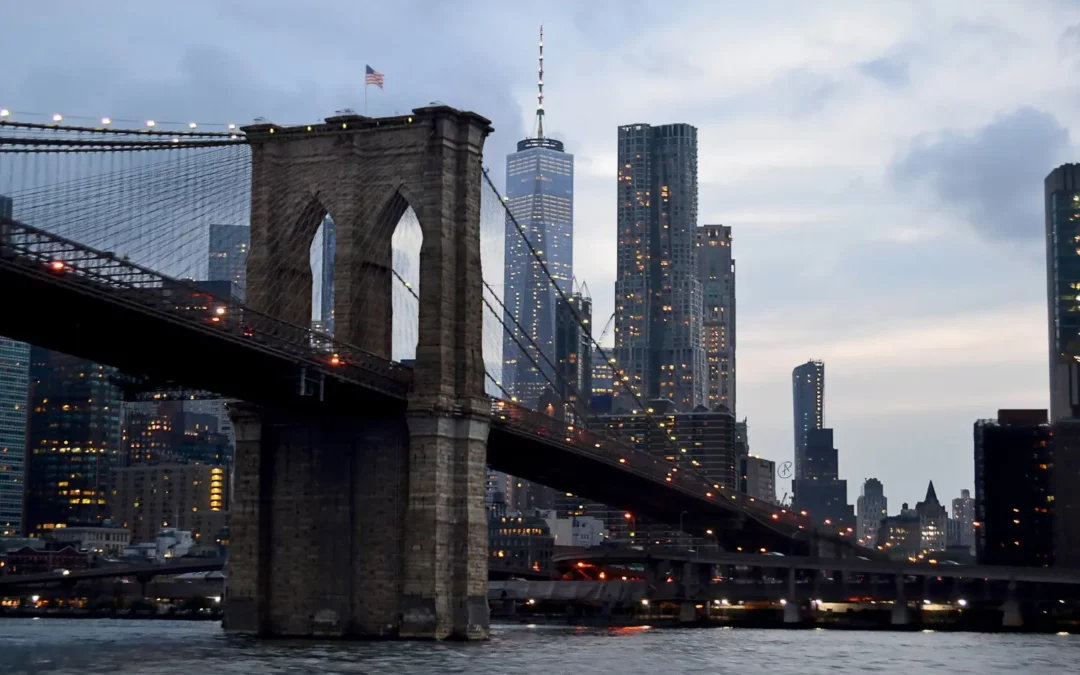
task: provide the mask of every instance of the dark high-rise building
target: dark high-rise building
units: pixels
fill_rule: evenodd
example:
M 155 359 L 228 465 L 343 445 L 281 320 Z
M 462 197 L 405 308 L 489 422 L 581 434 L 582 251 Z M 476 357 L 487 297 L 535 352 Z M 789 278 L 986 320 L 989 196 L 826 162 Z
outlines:
M 29 439 L 27 445 L 26 506 L 23 531 L 32 536 L 39 536 L 59 527 L 74 525 L 96 525 L 106 518 L 110 471 L 118 463 L 121 451 L 121 391 L 114 381 L 116 369 L 33 346 L 31 350 Z
M 749 454 L 748 427 L 748 421 L 745 417 L 742 422 L 735 422 L 734 427 L 734 439 L 736 456 Z
M 630 124 L 618 128 L 617 226 L 618 230 L 617 276 L 615 286 L 615 341 L 616 377 L 622 378 L 641 400 L 669 399 L 681 410 L 689 411 L 707 403 L 707 375 L 702 326 L 702 293 L 696 261 L 696 237 L 698 194 L 697 169 L 697 128 L 687 124 L 662 125 Z M 640 406 L 636 399 L 617 387 L 614 395 L 616 411 L 627 411 Z
M 857 535 L 859 544 L 870 549 L 877 545 L 878 534 L 883 520 L 887 517 L 887 499 L 884 493 L 881 481 L 875 478 L 871 478 L 864 481 L 861 494 L 857 500 Z
M 1071 417 L 1080 417 L 1080 164 L 1065 164 L 1052 171 L 1044 181 L 1046 259 L 1050 380 L 1050 421 Z
M 854 510 L 847 500 L 847 481 L 838 478 L 838 452 L 833 443 L 833 429 L 810 429 L 806 435 L 806 445 L 803 464 L 803 477 L 793 480 L 794 509 L 807 511 L 812 522 L 817 526 L 835 527 L 841 525 L 852 527 L 856 524 Z
M 506 204 L 508 211 L 505 224 L 504 283 L 505 324 L 511 329 L 503 338 L 503 387 L 527 407 L 536 408 L 543 393 L 555 379 L 554 368 L 541 356 L 540 351 L 554 363 L 557 290 L 532 251 L 537 253 L 562 293 L 569 296 L 572 291 L 573 235 L 573 155 L 565 152 L 563 142 L 544 136 L 543 79 L 543 53 L 541 36 L 539 88 L 536 137 L 518 141 L 516 152 L 508 154 L 506 169 Z M 523 230 L 528 243 L 522 239 Z
M 28 400 L 30 349 L 28 344 L 0 337 L 0 536 L 18 536 L 22 531 Z
M 0 218 L 13 218 L 13 200 L 9 197 L 0 194 Z
M 806 477 L 806 452 L 808 431 L 823 429 L 824 365 L 822 361 L 812 360 L 795 368 L 792 375 L 793 389 L 795 480 Z
M 999 410 L 997 419 L 981 420 L 974 424 L 975 491 L 976 508 L 976 553 L 979 564 L 1046 567 L 1053 564 L 1053 521 L 1055 502 L 1051 481 L 1054 468 L 1052 434 L 1046 410 Z
M 710 408 L 721 404 L 728 407 L 734 414 L 736 410 L 736 322 L 735 263 L 732 253 L 732 235 L 730 227 L 721 225 L 703 225 L 697 228 L 697 250 L 698 278 L 702 286 L 703 300 L 703 338 L 708 377 L 707 404 Z
M 1080 568 L 1080 487 L 1080 419 L 1071 418 L 1056 421 L 1052 426 L 1053 439 L 1052 495 L 1054 499 L 1051 506 L 1054 518 L 1054 566 L 1075 569 Z
M 565 298 L 557 299 L 555 352 L 557 372 L 556 384 L 558 397 L 563 403 L 563 420 L 583 420 L 590 408 L 592 392 L 592 355 L 593 349 L 590 331 L 592 301 L 587 295 L 575 293 Z
M 720 406 L 711 411 L 702 406 L 691 412 L 681 412 L 671 401 L 660 399 L 647 402 L 648 410 L 603 416 L 604 424 L 609 434 L 636 449 L 663 458 L 681 471 L 691 471 L 702 475 L 708 479 L 729 489 L 737 488 L 734 440 L 734 417 L 726 407 Z
M 231 463 L 232 443 L 224 433 L 219 433 L 219 416 L 211 412 L 197 412 L 189 408 L 187 401 L 165 401 L 135 404 L 127 407 L 124 418 L 124 465 L 196 464 L 223 465 Z
M 771 503 L 776 503 L 775 482 L 775 475 L 776 467 L 775 462 L 760 457 L 744 454 L 737 456 L 737 471 L 738 491 L 749 496 Z
M 209 230 L 209 254 L 208 281 L 228 281 L 232 283 L 232 294 L 240 300 L 245 299 L 246 279 L 246 266 L 250 240 L 250 227 L 245 225 L 211 224 Z

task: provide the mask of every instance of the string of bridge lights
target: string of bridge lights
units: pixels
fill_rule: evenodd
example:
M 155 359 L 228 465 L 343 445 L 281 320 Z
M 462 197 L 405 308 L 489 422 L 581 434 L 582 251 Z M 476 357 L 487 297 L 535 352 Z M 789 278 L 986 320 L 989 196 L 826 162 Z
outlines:
M 67 116 L 61 113 L 45 113 L 17 111 L 6 108 L 0 108 L 0 119 L 7 119 L 12 117 L 50 120 L 54 123 L 60 123 L 66 120 L 81 121 L 89 121 L 107 127 L 116 123 L 144 126 L 148 129 L 153 129 L 160 126 L 175 127 L 186 127 L 193 130 L 203 127 L 225 129 L 229 131 L 235 131 L 238 127 L 236 123 L 177 122 L 148 119 L 144 120 L 113 118 L 108 116 L 100 117 L 71 115 Z

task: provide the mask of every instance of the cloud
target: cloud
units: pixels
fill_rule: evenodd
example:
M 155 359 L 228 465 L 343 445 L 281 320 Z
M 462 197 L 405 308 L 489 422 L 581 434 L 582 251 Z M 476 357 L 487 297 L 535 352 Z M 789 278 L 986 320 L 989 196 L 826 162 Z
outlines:
M 898 56 L 884 56 L 859 64 L 858 68 L 861 73 L 891 87 L 898 87 L 908 84 L 910 78 L 909 71 L 909 61 L 905 58 Z
M 1042 236 L 1042 179 L 1059 163 L 1068 158 L 1071 147 L 1069 132 L 1052 114 L 1030 107 L 1024 107 L 996 119 L 973 132 L 944 131 L 918 138 L 908 152 L 893 162 L 888 170 L 894 182 L 900 188 L 925 190 L 937 204 L 958 211 L 982 236 L 995 240 L 1033 240 Z

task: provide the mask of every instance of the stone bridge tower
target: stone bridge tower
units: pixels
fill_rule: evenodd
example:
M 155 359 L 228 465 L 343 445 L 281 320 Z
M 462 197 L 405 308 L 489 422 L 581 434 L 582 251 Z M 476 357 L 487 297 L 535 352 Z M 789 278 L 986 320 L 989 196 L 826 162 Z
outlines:
M 350 115 L 327 118 L 323 124 L 295 127 L 262 124 L 245 128 L 252 150 L 251 241 L 247 272 L 248 306 L 300 326 L 309 326 L 311 314 L 310 244 L 326 213 L 333 217 L 337 230 L 335 266 L 335 339 L 390 359 L 392 342 L 392 233 L 407 207 L 411 206 L 421 227 L 419 330 L 413 389 L 398 414 L 368 413 L 359 404 L 354 414 L 289 411 L 236 406 L 232 413 L 238 437 L 226 608 L 227 631 L 282 636 L 325 635 L 484 639 L 488 635 L 486 526 L 483 491 L 490 406 L 484 388 L 480 238 L 481 153 L 491 122 L 475 114 L 440 106 L 417 109 L 411 115 L 379 119 Z

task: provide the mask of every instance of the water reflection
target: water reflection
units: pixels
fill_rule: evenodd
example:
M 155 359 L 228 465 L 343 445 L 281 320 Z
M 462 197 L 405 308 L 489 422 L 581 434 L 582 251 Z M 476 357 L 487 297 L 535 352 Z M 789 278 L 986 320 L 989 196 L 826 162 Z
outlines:
M 593 628 L 528 625 L 497 627 L 490 643 L 467 643 L 259 641 L 224 636 L 216 624 L 204 622 L 0 619 L 0 673 L 98 673 L 156 675 L 315 673 L 391 673 L 397 675 L 457 673 L 528 675 L 542 673 L 546 675 L 608 673 L 777 675 L 869 672 L 942 675 L 955 673 L 1048 675 L 1075 672 L 1080 659 L 1080 636 L 949 633 L 722 629 Z

